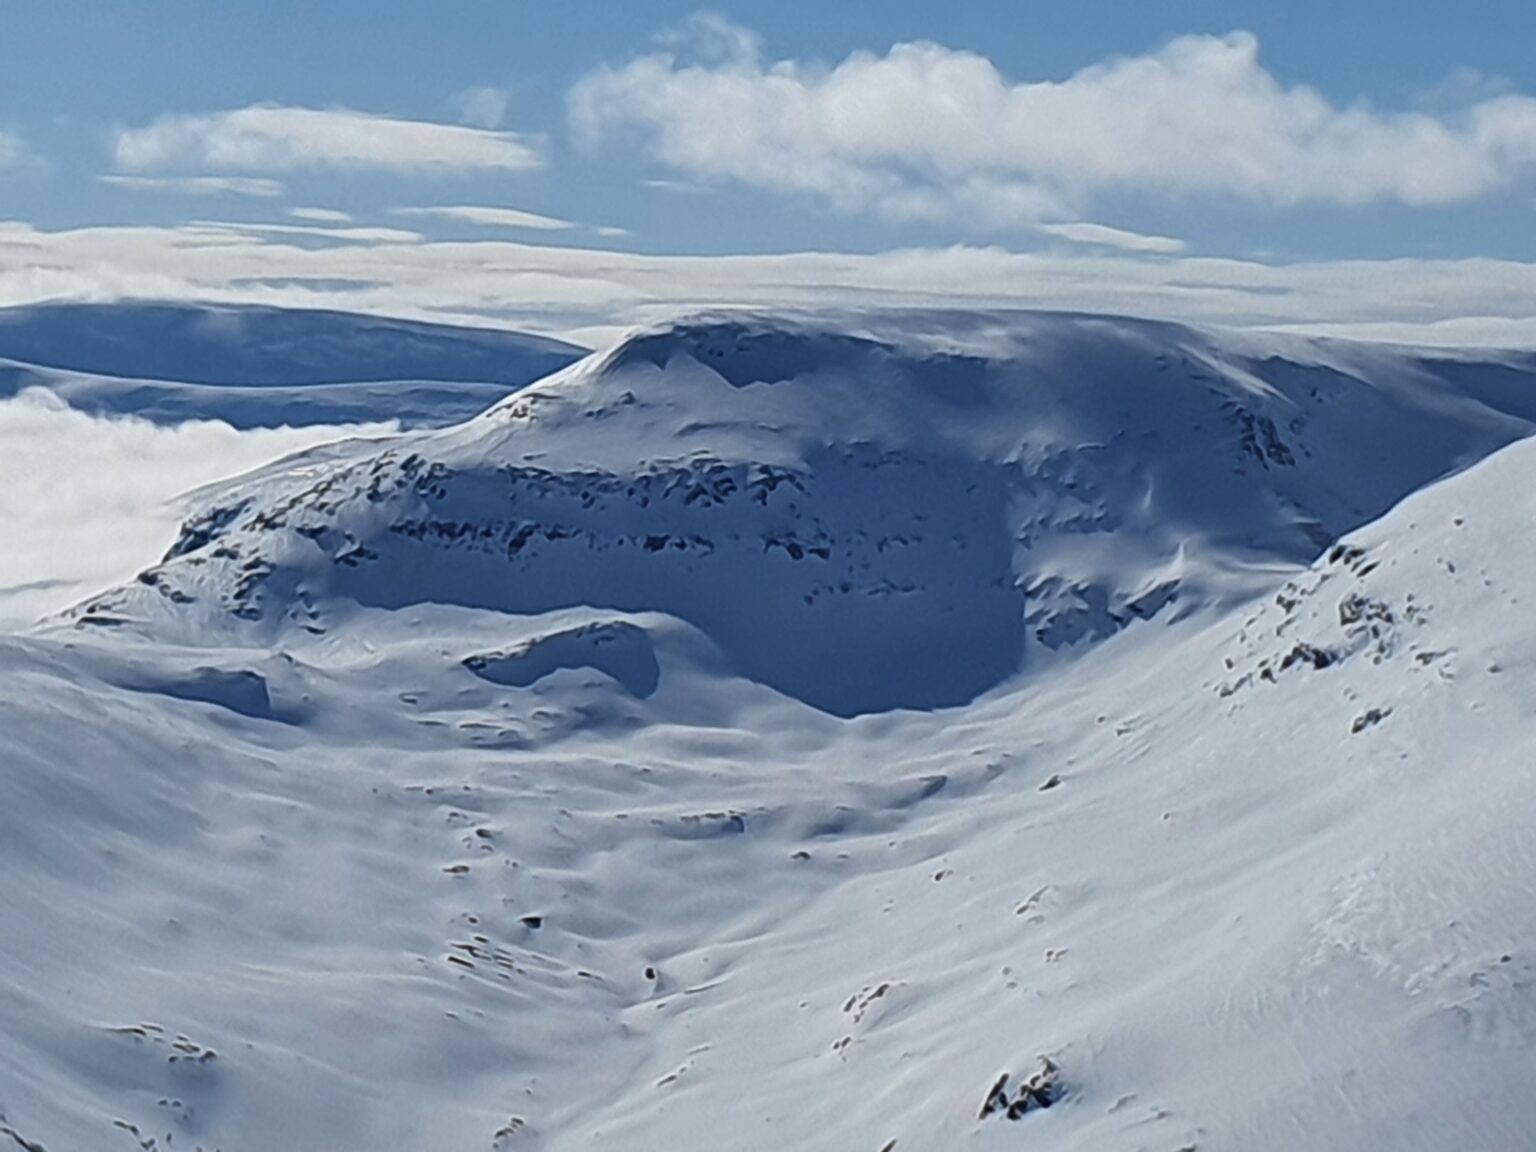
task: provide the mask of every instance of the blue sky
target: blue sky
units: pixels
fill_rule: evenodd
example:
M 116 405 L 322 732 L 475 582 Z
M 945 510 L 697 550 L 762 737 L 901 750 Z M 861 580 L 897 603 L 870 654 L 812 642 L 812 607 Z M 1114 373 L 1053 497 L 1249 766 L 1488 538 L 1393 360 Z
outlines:
M 6 6 L 7 67 L 0 74 L 0 123 L 22 137 L 44 164 L 4 184 L 5 213 L 48 226 L 135 221 L 167 222 L 213 209 L 205 198 L 153 196 L 96 182 L 112 170 L 110 135 L 170 113 L 211 113 L 264 102 L 452 122 L 454 94 L 482 85 L 507 92 L 506 129 L 542 138 L 547 163 L 539 171 L 422 179 L 318 171 L 285 174 L 289 195 L 374 218 L 399 202 L 504 204 L 557 216 L 624 226 L 636 246 L 651 251 L 752 251 L 966 241 L 1035 243 L 1027 229 L 974 227 L 963 220 L 891 222 L 721 180 L 708 195 L 681 194 L 644 183 L 679 176 L 628 139 L 611 140 L 594 152 L 573 145 L 566 114 L 566 95 L 581 76 L 655 49 L 658 36 L 685 23 L 698 6 L 667 2 L 467 2 L 433 5 L 354 0 L 245 4 L 182 0 L 11 0 Z M 835 63 L 861 49 L 883 54 L 896 43 L 925 40 L 982 53 L 1011 81 L 1056 80 L 1111 57 L 1150 53 L 1177 35 L 1251 30 L 1260 40 L 1264 67 L 1284 85 L 1311 85 L 1342 107 L 1364 99 L 1385 110 L 1433 107 L 1466 69 L 1514 91 L 1536 92 L 1536 11 L 1516 2 L 1208 3 L 869 2 L 716 4 L 712 9 L 762 36 L 768 58 Z M 1119 189 L 1092 204 L 1108 224 L 1181 237 L 1203 251 L 1288 257 L 1482 254 L 1536 256 L 1530 213 L 1536 180 L 1451 205 L 1311 205 L 1283 208 L 1220 196 L 1139 195 Z M 238 202 L 241 218 L 278 219 L 281 205 Z
M 301 252 L 322 246 L 491 241 L 658 256 L 969 249 L 1148 262 L 1228 259 L 1270 266 L 1398 259 L 1536 261 L 1536 9 L 1510 0 L 1088 2 L 855 0 L 698 5 L 667 0 L 462 1 L 432 5 L 371 0 L 212 2 L 205 0 L 7 0 L 0 88 L 0 218 L 52 235 L 80 229 L 255 227 L 234 235 Z

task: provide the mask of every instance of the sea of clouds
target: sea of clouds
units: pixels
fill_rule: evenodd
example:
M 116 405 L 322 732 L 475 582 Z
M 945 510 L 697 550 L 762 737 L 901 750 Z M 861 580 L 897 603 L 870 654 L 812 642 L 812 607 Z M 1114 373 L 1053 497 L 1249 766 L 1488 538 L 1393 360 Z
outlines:
M 36 387 L 0 402 L 0 622 L 11 627 L 27 623 L 122 581 L 159 559 L 174 537 L 186 510 L 183 494 L 207 484 L 238 475 L 295 452 L 344 437 L 385 435 L 397 430 L 393 424 L 238 430 L 220 421 L 201 420 L 163 426 L 133 417 L 92 415 L 72 408 L 48 390 Z

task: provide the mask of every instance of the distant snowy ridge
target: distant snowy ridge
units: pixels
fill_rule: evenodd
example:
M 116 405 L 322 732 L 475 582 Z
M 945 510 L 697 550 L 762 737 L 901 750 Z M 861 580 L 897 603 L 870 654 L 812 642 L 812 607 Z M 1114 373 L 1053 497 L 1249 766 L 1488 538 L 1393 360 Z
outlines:
M 383 607 L 432 602 L 531 614 L 578 606 L 670 613 L 702 629 L 741 673 L 837 714 L 966 703 L 1028 666 L 1144 619 L 1235 603 L 1421 486 L 1536 428 L 1535 361 L 1458 357 L 1302 338 L 1210 332 L 1161 323 L 1079 315 L 935 313 L 829 318 L 715 315 L 649 329 L 530 388 L 467 424 L 304 460 L 219 494 L 136 589 L 99 598 L 77 617 L 90 625 L 166 618 L 265 629 L 325 629 L 326 605 L 340 601 Z
M 439 426 L 464 420 L 512 391 L 574 362 L 586 351 L 558 340 L 529 334 L 324 311 L 239 306 L 132 302 L 109 304 L 62 303 L 0 309 L 0 395 L 12 395 L 29 386 L 46 387 L 82 410 L 135 415 L 160 422 L 219 418 L 239 427 L 367 422 L 394 418 L 409 426 Z

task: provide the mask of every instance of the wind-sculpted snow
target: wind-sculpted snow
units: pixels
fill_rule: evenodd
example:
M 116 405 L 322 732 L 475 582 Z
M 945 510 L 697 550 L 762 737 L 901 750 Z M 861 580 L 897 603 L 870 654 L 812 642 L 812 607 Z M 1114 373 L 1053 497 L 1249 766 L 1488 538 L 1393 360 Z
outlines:
M 709 635 L 740 673 L 836 714 L 966 704 L 1046 655 L 1104 638 L 1136 621 L 1240 600 L 1278 563 L 1298 563 L 1421 484 L 1529 430 L 1528 404 L 1512 394 L 1506 411 L 1435 375 L 1438 365 L 1399 352 L 1294 341 L 1222 338 L 1171 326 L 1070 316 L 866 318 L 857 336 L 789 320 L 707 319 L 642 334 L 451 430 L 411 435 L 323 467 L 306 462 L 225 495 L 142 581 L 178 614 L 218 609 L 250 623 L 324 629 L 326 605 L 339 600 L 386 608 L 431 601 L 527 615 L 581 606 L 677 615 Z M 149 611 L 145 595 L 107 597 L 87 607 L 85 621 L 126 621 Z
M 1220 335 L 1125 321 L 1053 317 L 842 319 L 834 369 L 808 369 L 817 330 L 792 321 L 689 325 L 586 363 L 459 428 L 321 449 L 212 494 L 162 566 L 0 649 L 0 1135 L 23 1148 L 440 1152 L 938 1149 L 1506 1152 L 1536 1129 L 1528 1072 L 1536 1052 L 1536 839 L 1530 831 L 1536 457 L 1512 371 L 1382 349 Z M 760 364 L 761 349 L 793 346 L 793 373 Z M 724 363 L 740 337 L 751 367 Z
M 659 678 L 659 667 L 652 642 L 645 630 L 624 620 L 600 621 L 535 637 L 508 650 L 479 653 L 466 658 L 464 665 L 490 682 L 515 687 L 527 687 L 564 668 L 591 668 L 604 673 L 635 697 L 646 698 L 656 690 Z

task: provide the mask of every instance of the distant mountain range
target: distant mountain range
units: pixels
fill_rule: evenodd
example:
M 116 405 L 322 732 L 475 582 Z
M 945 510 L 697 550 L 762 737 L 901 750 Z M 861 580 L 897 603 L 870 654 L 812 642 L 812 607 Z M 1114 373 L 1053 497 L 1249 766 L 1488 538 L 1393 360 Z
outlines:
M 442 425 L 466 419 L 508 393 L 579 359 L 586 350 L 545 337 L 491 329 L 472 329 L 342 313 L 242 306 L 62 303 L 0 309 L 0 396 L 31 386 L 45 386 L 84 410 L 134 414 L 165 423 L 194 418 L 220 418 L 238 427 L 347 423 L 396 418 L 409 426 Z

